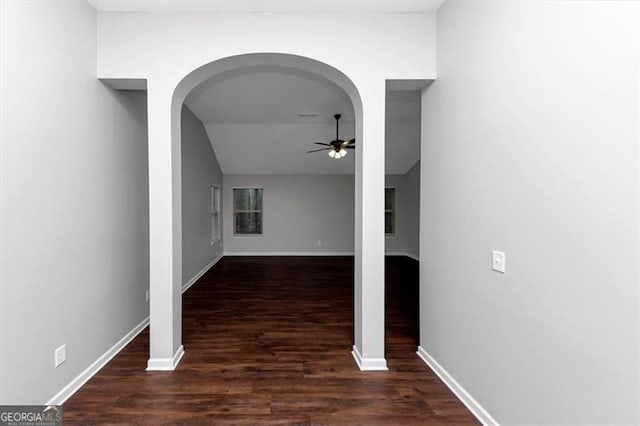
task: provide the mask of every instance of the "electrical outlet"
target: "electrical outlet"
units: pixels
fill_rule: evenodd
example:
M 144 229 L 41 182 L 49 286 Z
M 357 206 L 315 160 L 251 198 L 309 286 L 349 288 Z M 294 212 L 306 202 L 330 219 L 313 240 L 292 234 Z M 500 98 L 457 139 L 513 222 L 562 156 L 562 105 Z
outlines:
M 322 242 L 321 240 L 317 240 L 317 247 L 321 247 L 322 246 Z
M 145 293 L 145 298 L 146 302 L 148 302 L 150 298 L 150 291 L 148 288 Z
M 504 252 L 493 250 L 492 253 L 492 268 L 493 270 L 498 272 L 505 273 L 506 269 L 506 257 Z
M 63 345 L 56 349 L 54 353 L 54 364 L 56 368 L 60 366 L 66 359 L 66 344 L 63 344 Z

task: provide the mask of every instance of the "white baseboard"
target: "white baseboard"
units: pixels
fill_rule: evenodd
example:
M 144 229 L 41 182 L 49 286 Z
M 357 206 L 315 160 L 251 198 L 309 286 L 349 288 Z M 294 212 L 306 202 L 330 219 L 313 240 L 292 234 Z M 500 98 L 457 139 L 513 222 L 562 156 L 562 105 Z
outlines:
M 358 366 L 361 371 L 388 371 L 387 363 L 385 358 L 363 358 L 360 353 L 357 347 L 354 344 L 352 354 Z
M 189 288 L 211 268 L 223 257 L 222 253 L 215 258 L 208 264 L 199 272 L 187 282 L 182 286 L 182 293 L 186 292 Z
M 354 252 L 225 252 L 223 256 L 354 256 Z
M 498 425 L 498 423 L 471 395 L 444 369 L 422 346 L 418 346 L 417 354 L 427 365 L 449 388 L 456 396 L 472 413 L 483 425 Z
M 143 330 L 149 325 L 149 317 L 146 317 L 142 322 L 137 325 L 122 338 L 75 378 L 60 391 L 48 401 L 44 405 L 61 405 L 78 390 L 102 368 L 114 357 Z
M 414 260 L 419 262 L 420 261 L 419 256 L 406 252 L 397 252 L 394 251 L 390 252 L 386 252 L 385 255 L 388 256 L 405 256 L 410 258 Z
M 409 253 L 405 253 L 404 255 L 414 260 L 419 262 L 420 260 L 419 256 Z
M 354 256 L 355 252 L 225 252 L 223 256 Z M 419 261 L 419 257 L 407 252 L 388 252 L 384 255 L 391 256 L 405 256 L 417 261 Z
M 171 371 L 175 369 L 184 355 L 184 349 L 182 344 L 176 351 L 172 358 L 149 358 L 146 370 L 149 371 Z

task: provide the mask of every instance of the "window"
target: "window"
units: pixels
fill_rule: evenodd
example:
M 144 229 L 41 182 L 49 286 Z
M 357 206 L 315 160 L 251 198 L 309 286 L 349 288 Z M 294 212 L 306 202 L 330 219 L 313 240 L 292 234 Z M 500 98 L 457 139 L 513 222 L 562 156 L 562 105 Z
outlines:
M 233 191 L 234 213 L 234 234 L 239 235 L 261 235 L 263 232 L 263 214 L 262 210 L 263 198 L 263 192 L 262 188 L 235 188 Z
M 211 186 L 211 245 L 221 239 L 221 220 L 220 197 L 220 187 L 216 186 Z
M 395 235 L 395 188 L 385 188 L 385 235 Z

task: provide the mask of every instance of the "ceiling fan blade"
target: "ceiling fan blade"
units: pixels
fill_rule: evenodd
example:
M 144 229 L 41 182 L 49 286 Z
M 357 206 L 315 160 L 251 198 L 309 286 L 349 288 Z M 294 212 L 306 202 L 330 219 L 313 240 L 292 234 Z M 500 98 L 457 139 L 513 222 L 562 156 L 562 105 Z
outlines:
M 330 144 L 321 142 L 314 142 L 314 144 L 316 144 L 326 146 L 331 146 Z
M 307 153 L 311 153 L 321 151 L 330 150 L 334 148 L 331 147 L 327 147 L 329 148 L 324 148 L 308 151 L 307 152 Z
M 343 146 L 344 149 L 354 149 L 356 148 L 355 145 L 346 145 L 348 146 Z
M 346 141 L 341 144 L 343 145 L 351 145 L 355 144 L 355 139 L 356 138 L 352 139 Z

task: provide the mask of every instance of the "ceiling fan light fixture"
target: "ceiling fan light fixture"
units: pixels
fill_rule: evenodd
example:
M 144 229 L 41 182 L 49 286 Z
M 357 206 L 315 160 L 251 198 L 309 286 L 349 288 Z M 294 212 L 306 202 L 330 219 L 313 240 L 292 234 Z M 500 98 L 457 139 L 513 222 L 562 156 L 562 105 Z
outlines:
M 347 151 L 343 148 L 339 149 L 341 150 L 337 150 L 333 149 L 328 152 L 328 155 L 332 158 L 339 159 L 347 155 Z

